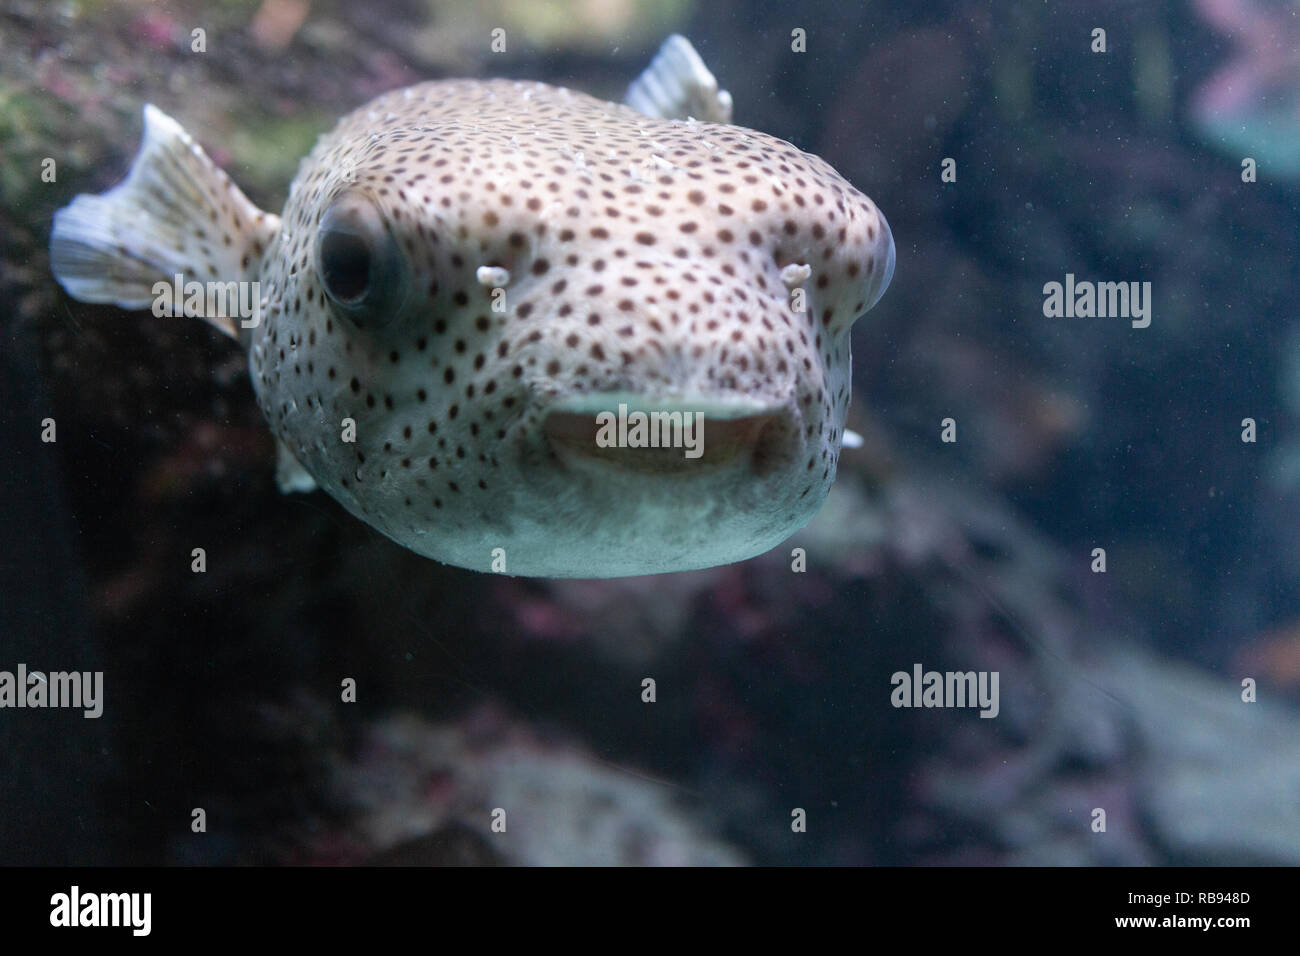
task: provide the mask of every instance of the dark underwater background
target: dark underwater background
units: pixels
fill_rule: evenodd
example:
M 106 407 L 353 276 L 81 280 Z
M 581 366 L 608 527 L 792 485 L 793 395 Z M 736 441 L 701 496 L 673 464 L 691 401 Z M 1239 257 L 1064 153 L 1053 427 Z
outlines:
M 1300 185 L 1300 4 L 1278 0 L 1053 3 L 628 0 L 231 0 L 0 0 L 0 666 L 104 671 L 105 707 L 98 721 L 67 711 L 0 710 L 0 863 L 278 864 L 457 863 L 551 864 L 1300 864 L 1300 321 L 1296 304 Z M 206 326 L 73 302 L 48 273 L 51 214 L 75 195 L 119 182 L 134 155 L 145 101 L 176 117 L 261 207 L 278 211 L 301 158 L 338 117 L 385 90 L 444 76 L 540 78 L 617 101 L 669 32 L 686 34 L 736 101 L 735 120 L 822 156 L 884 210 L 898 244 L 896 277 L 881 303 L 855 325 L 852 427 L 861 434 L 821 515 L 787 544 L 745 563 L 693 573 L 606 581 L 517 580 L 441 566 L 395 546 L 321 494 L 282 496 L 274 487 L 274 444 L 253 399 L 242 351 Z M 1001 713 L 892 707 L 891 674 L 925 669 L 998 671 Z M 1066 278 L 1152 283 L 1152 320 L 1044 316 L 1044 284 Z M 189 570 L 194 546 L 208 552 L 206 573 Z M 191 53 L 192 29 L 205 29 L 208 53 Z M 793 547 L 807 549 L 807 571 L 791 571 Z M 956 160 L 956 182 L 940 181 L 943 158 Z M 506 30 L 507 52 L 489 51 L 496 27 Z M 43 419 L 57 422 L 57 442 L 41 442 Z M 493 809 L 507 809 L 507 832 L 493 832 Z M 939 440 L 950 416 L 959 440 Z

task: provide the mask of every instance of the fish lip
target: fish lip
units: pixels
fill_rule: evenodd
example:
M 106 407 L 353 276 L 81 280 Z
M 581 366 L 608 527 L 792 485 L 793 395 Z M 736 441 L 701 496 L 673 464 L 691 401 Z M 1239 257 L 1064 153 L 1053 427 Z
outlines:
M 548 403 L 543 410 L 543 416 L 553 412 L 590 413 L 595 414 L 601 411 L 617 411 L 619 404 L 626 404 L 629 411 L 661 411 L 702 412 L 707 418 L 722 419 L 734 419 L 787 409 L 787 403 L 761 399 L 739 394 L 699 394 L 687 392 L 666 392 L 652 395 L 636 391 L 619 390 L 604 392 L 582 392 L 559 397 Z
M 578 393 L 553 400 L 542 410 L 541 431 L 555 455 L 565 466 L 644 476 L 681 477 L 685 478 L 728 468 L 744 470 L 754 477 L 764 477 L 794 461 L 800 434 L 797 414 L 792 403 L 758 399 L 742 395 L 670 393 L 652 396 L 632 391 Z M 700 413 L 702 420 L 700 455 L 688 458 L 683 445 L 656 448 L 602 447 L 597 442 L 598 414 L 611 413 L 616 423 L 621 415 L 637 412 Z

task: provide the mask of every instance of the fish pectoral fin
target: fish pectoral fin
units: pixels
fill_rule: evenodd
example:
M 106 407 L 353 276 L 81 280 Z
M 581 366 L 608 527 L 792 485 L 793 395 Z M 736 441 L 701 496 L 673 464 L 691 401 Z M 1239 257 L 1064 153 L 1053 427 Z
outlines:
M 706 122 L 731 123 L 732 97 L 727 91 L 719 89 L 717 81 L 689 41 L 681 35 L 673 34 L 663 44 L 652 62 L 629 87 L 624 101 L 626 105 L 648 116 L 682 120 L 692 118 Z
M 864 447 L 865 441 L 862 435 L 852 430 L 845 428 L 843 432 L 842 441 L 842 447 L 848 449 L 857 449 Z
M 114 304 L 127 309 L 145 308 L 164 299 L 173 314 L 197 315 L 233 337 L 239 338 L 237 317 L 227 308 L 208 308 L 211 285 L 253 280 L 259 275 L 262 257 L 279 228 L 279 218 L 255 207 L 176 121 L 151 105 L 145 105 L 142 145 L 123 183 L 100 195 L 81 194 L 55 214 L 50 246 L 51 270 L 68 293 L 81 301 Z M 175 302 L 178 275 L 183 301 Z M 207 290 L 205 294 L 191 293 L 194 288 Z M 167 291 L 154 288 L 165 283 Z
M 300 463 L 284 442 L 277 438 L 277 454 L 276 483 L 281 493 L 308 493 L 316 490 L 318 486 L 314 479 Z

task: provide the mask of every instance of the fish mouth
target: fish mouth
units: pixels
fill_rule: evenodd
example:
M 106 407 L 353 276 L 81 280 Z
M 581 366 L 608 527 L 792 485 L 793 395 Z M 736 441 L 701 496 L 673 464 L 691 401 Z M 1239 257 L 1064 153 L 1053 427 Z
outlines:
M 798 432 L 793 411 L 785 405 L 741 397 L 691 396 L 654 397 L 625 393 L 589 393 L 554 401 L 545 411 L 541 430 L 560 460 L 576 466 L 594 466 L 650 476 L 684 476 L 727 468 L 744 468 L 757 477 L 765 476 L 793 461 Z

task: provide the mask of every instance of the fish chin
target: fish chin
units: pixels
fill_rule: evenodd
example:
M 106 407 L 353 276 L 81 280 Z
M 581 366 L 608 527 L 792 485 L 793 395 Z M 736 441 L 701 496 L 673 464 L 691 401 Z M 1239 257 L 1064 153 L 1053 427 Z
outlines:
M 809 521 L 825 497 L 823 488 L 800 499 L 801 486 L 776 473 L 765 480 L 737 480 L 734 472 L 722 467 L 667 479 L 663 475 L 601 465 L 589 467 L 556 469 L 524 499 L 513 501 L 509 533 L 491 543 L 502 548 L 507 560 L 506 573 L 530 576 L 593 578 L 632 576 L 701 569 L 742 561 L 775 547 Z M 485 565 L 483 548 L 456 563 Z

